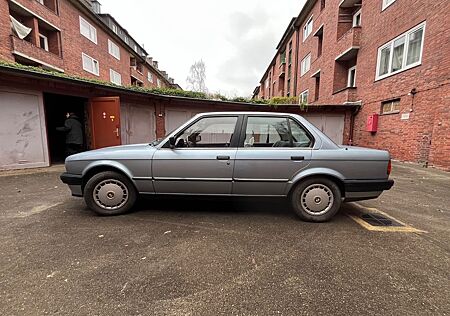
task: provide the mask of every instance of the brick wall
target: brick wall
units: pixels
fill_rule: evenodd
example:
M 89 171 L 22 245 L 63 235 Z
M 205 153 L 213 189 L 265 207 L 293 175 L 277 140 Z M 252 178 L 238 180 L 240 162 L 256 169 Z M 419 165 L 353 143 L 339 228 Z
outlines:
M 397 0 L 382 12 L 382 0 L 362 0 L 361 13 L 361 28 L 349 29 L 352 15 L 359 7 L 347 9 L 339 8 L 340 0 L 328 0 L 323 11 L 320 7 L 320 1 L 315 1 L 310 11 L 301 13 L 303 20 L 297 22 L 300 39 L 300 46 L 298 50 L 297 95 L 308 88 L 310 104 L 341 104 L 345 102 L 361 101 L 362 107 L 355 119 L 352 144 L 389 150 L 395 159 L 411 161 L 434 165 L 450 170 L 450 91 L 450 53 L 450 26 L 446 12 L 450 12 L 450 2 L 446 1 L 429 2 L 417 0 Z M 375 79 L 378 48 L 398 36 L 425 21 L 426 23 L 423 53 L 421 65 L 380 80 Z M 381 113 L 381 101 L 401 98 L 400 113 L 380 116 L 378 133 L 365 132 L 367 116 L 374 113 Z M 355 57 L 342 61 L 335 60 L 346 48 L 352 46 L 360 46 Z M 347 69 L 356 64 L 356 88 L 351 89 L 347 88 Z M 311 71 L 300 77 L 300 61 L 311 52 Z M 311 35 L 303 41 L 303 27 L 311 14 L 313 18 L 313 30 Z M 318 37 L 312 36 L 323 24 L 322 56 L 318 56 Z M 319 98 L 315 102 L 316 79 L 310 76 L 320 69 L 320 79 Z M 408 94 L 413 88 L 418 92 L 413 96 Z M 409 120 L 404 116 L 409 113 Z

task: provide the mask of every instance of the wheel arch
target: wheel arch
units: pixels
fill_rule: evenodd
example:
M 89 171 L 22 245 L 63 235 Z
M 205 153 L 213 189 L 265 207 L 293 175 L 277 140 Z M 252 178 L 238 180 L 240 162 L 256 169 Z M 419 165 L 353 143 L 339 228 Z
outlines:
M 299 183 L 304 180 L 313 178 L 318 177 L 326 178 L 336 183 L 340 190 L 342 197 L 345 197 L 344 176 L 340 173 L 335 170 L 327 168 L 312 168 L 314 169 L 309 169 L 296 175 L 288 186 L 286 196 L 290 196 L 292 192 Z
M 122 164 L 118 162 L 114 161 L 97 161 L 88 165 L 84 170 L 82 174 L 82 192 L 86 184 L 95 174 L 106 171 L 111 171 L 119 173 L 128 178 L 128 179 L 133 185 L 135 189 L 137 189 L 132 177 L 130 170 Z

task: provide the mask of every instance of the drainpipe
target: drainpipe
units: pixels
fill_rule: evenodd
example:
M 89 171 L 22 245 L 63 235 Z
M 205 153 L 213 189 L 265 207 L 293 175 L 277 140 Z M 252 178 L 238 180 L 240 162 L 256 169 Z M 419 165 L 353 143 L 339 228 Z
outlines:
M 353 144 L 354 126 L 355 118 L 356 116 L 359 112 L 361 108 L 361 105 L 357 105 L 353 111 L 352 110 L 350 121 L 349 145 L 352 146 Z
M 294 97 L 297 96 L 297 86 L 298 68 L 298 60 L 299 50 L 298 52 L 299 46 L 299 34 L 298 30 L 300 29 L 295 29 L 294 31 L 296 34 L 296 39 L 295 56 L 294 75 L 294 87 L 293 95 Z M 295 27 L 295 23 L 293 27 L 294 29 Z

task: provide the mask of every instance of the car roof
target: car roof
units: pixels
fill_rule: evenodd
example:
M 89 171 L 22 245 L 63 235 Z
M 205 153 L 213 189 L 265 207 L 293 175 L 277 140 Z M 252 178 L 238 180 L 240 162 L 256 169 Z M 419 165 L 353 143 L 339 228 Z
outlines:
M 262 115 L 279 116 L 283 116 L 290 115 L 288 116 L 296 115 L 298 114 L 288 113 L 275 112 L 251 111 L 223 111 L 221 112 L 203 112 L 196 115 L 202 116 L 205 115 Z

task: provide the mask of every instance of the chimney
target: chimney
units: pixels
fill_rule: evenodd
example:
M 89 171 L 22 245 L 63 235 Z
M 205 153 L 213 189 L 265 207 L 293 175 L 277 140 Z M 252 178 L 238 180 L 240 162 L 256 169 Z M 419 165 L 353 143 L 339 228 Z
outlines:
M 100 14 L 101 12 L 101 5 L 99 1 L 95 0 L 91 0 L 91 4 L 93 12 L 97 14 Z
M 167 75 L 166 71 L 161 71 L 162 75 L 167 79 Z
M 157 70 L 158 68 L 158 61 L 153 61 L 153 65 Z
M 147 56 L 146 59 L 147 63 L 151 65 L 153 64 L 153 58 L 149 56 Z

